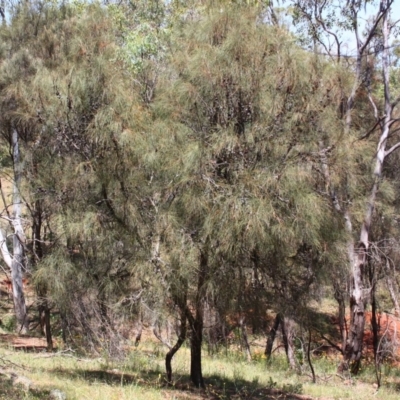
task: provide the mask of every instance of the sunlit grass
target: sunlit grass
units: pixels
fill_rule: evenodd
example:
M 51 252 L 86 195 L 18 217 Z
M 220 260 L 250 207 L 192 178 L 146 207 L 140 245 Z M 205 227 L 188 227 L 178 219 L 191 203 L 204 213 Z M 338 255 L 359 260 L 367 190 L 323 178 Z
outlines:
M 112 400 L 127 399 L 149 400 L 162 399 L 205 398 L 228 399 L 234 397 L 240 399 L 265 398 L 266 391 L 271 389 L 277 392 L 283 390 L 317 398 L 332 399 L 377 399 L 394 400 L 399 398 L 400 392 L 396 391 L 399 374 L 396 368 L 385 370 L 385 386 L 377 392 L 375 387 L 373 370 L 366 368 L 359 378 L 343 379 L 336 375 L 336 360 L 322 357 L 313 361 L 317 376 L 317 384 L 311 383 L 311 375 L 305 366 L 302 375 L 289 371 L 284 355 L 276 354 L 271 362 L 267 363 L 261 351 L 255 352 L 253 361 L 249 363 L 239 351 L 221 351 L 211 355 L 204 354 L 203 371 L 207 387 L 205 392 L 192 389 L 188 377 L 190 358 L 190 350 L 184 346 L 176 355 L 173 361 L 174 379 L 175 386 L 166 387 L 164 371 L 164 356 L 167 350 L 154 342 L 143 343 L 137 348 L 133 348 L 123 361 L 112 361 L 105 358 L 88 359 L 72 353 L 56 354 L 18 352 L 5 348 L 0 348 L 0 356 L 18 365 L 9 367 L 32 380 L 37 391 L 47 391 L 57 388 L 66 393 L 68 399 Z M 24 399 L 37 399 L 26 393 Z

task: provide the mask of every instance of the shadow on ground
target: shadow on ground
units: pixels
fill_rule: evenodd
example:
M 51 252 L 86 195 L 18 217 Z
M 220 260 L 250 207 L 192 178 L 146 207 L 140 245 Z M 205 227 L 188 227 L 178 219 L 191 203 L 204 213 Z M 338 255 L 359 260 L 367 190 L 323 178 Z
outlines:
M 19 400 L 23 399 L 32 400 L 50 400 L 55 398 L 51 396 L 50 391 L 30 389 L 28 393 L 24 388 L 18 386 L 14 386 L 10 380 L 4 376 L 0 375 L 0 400 Z
M 148 370 L 142 373 L 127 373 L 117 370 L 82 370 L 55 369 L 50 371 L 54 374 L 60 377 L 70 379 L 82 379 L 90 383 L 100 383 L 110 385 L 133 385 L 143 388 L 159 389 L 166 398 L 194 400 L 206 399 L 215 400 L 221 400 L 236 399 L 240 400 L 261 399 L 270 400 L 274 399 L 291 400 L 302 400 L 311 399 L 310 397 L 292 393 L 260 385 L 256 382 L 251 382 L 240 378 L 234 380 L 223 378 L 217 375 L 208 376 L 206 379 L 206 389 L 197 389 L 191 383 L 188 375 L 180 374 L 174 374 L 174 385 L 168 385 L 165 379 L 165 375 L 156 370 Z

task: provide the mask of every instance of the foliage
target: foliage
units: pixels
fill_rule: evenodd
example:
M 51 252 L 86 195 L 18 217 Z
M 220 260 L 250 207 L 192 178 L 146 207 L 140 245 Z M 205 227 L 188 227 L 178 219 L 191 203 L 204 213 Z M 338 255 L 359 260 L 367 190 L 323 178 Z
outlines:
M 326 285 L 334 284 L 335 294 L 348 292 L 349 243 L 365 224 L 365 205 L 375 208 L 369 242 L 390 243 L 389 249 L 378 245 L 369 253 L 370 285 L 378 283 L 387 260 L 397 260 L 398 156 L 395 152 L 386 160 L 373 203 L 369 195 L 376 180 L 370 161 L 376 158 L 376 131 L 383 123 L 371 110 L 371 104 L 380 109 L 385 103 L 381 53 L 372 54 L 380 39 L 374 36 L 365 58 L 354 62 L 339 55 L 340 35 L 343 30 L 357 31 L 353 19 L 367 2 L 352 2 L 348 10 L 334 8 L 335 2 L 292 1 L 289 10 L 300 33 L 289 32 L 277 18 L 271 1 L 182 2 L 153 0 L 102 4 L 75 1 L 61 3 L 41 0 L 13 5 L 0 30 L 0 162 L 4 168 L 11 164 L 11 132 L 18 130 L 24 167 L 21 191 L 29 233 L 26 248 L 38 299 L 60 315 L 59 323 L 68 343 L 98 354 L 105 352 L 122 357 L 127 332 L 135 322 L 155 325 L 188 318 L 192 351 L 196 334 L 204 331 L 208 344 L 227 343 L 230 331 L 245 336 L 247 323 L 256 331 L 265 331 L 269 323 L 267 309 L 291 319 L 294 328 L 320 329 L 320 321 L 313 319 L 309 301 L 321 299 Z M 398 90 L 398 68 L 393 66 L 390 83 L 394 88 L 394 100 Z M 397 120 L 393 120 L 387 144 L 396 145 Z M 298 392 L 301 383 L 286 387 Z

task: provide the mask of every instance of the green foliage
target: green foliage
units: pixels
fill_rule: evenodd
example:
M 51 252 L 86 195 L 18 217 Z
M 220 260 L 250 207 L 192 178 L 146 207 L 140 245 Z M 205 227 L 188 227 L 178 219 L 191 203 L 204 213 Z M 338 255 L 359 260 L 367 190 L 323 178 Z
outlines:
M 303 392 L 303 387 L 301 383 L 298 383 L 294 384 L 284 384 L 282 388 L 282 390 L 288 393 L 297 394 L 302 394 Z
M 297 39 L 281 25 L 267 25 L 265 17 L 270 1 L 181 2 L 139 1 L 114 4 L 38 2 L 18 4 L 0 31 L 0 164 L 5 167 L 11 162 L 8 152 L 12 129 L 20 133 L 24 165 L 23 193 L 30 233 L 27 247 L 36 287 L 42 288 L 53 309 L 59 310 L 71 340 L 100 355 L 105 349 L 119 355 L 122 325 L 135 319 L 176 318 L 176 306 L 199 311 L 225 328 L 239 315 L 253 316 L 252 325 L 262 325 L 263 311 L 269 308 L 296 316 L 299 323 L 319 325 L 319 321 L 307 321 L 308 300 L 317 298 L 325 281 L 346 282 L 347 245 L 349 237 L 342 217 L 332 204 L 332 193 L 351 215 L 355 230 L 361 225 L 373 177 L 370 162 L 375 156 L 374 121 L 367 92 L 359 88 L 351 129 L 345 134 L 342 109 L 353 82 L 352 69 L 300 48 Z M 394 222 L 398 207 L 398 161 L 393 153 L 379 191 L 376 238 L 399 234 Z M 311 43 L 321 30 L 310 31 L 298 6 L 290 9 L 302 32 L 302 43 Z M 340 15 L 331 7 L 327 16 L 339 27 L 348 27 L 348 15 Z M 378 103 L 382 101 L 381 81 L 376 78 L 370 91 Z M 294 384 L 283 389 L 299 393 L 302 385 Z M 143 357 L 133 359 L 134 368 L 143 366 Z M 391 84 L 397 86 L 397 70 L 393 71 Z
M 319 141 L 329 138 L 341 149 L 340 137 L 341 122 L 332 99 L 341 94 L 336 91 L 332 73 L 337 74 L 329 64 L 316 59 L 298 48 L 286 31 L 258 23 L 258 9 L 229 7 L 219 12 L 211 12 L 186 25 L 172 41 L 174 46 L 167 75 L 161 78 L 160 93 L 153 107 L 156 116 L 164 120 L 169 117 L 174 123 L 165 134 L 174 139 L 177 153 L 172 156 L 173 167 L 179 165 L 179 173 L 170 176 L 175 198 L 168 211 L 175 213 L 178 223 L 186 233 L 192 232 L 192 244 L 208 254 L 209 269 L 203 295 L 215 298 L 226 306 L 225 293 L 217 289 L 221 284 L 230 286 L 227 295 L 232 301 L 232 293 L 243 293 L 248 282 L 244 276 L 251 272 L 254 253 L 260 261 L 257 267 L 265 280 L 292 282 L 284 290 L 285 306 L 290 307 L 287 296 L 296 298 L 297 305 L 301 296 L 310 294 L 310 283 L 322 270 L 316 265 L 324 256 L 324 244 L 344 240 L 343 231 L 331 211 L 329 202 L 315 189 L 322 183 L 314 168 L 319 162 Z M 195 284 L 196 274 L 190 278 L 185 262 L 180 271 Z M 180 250 L 172 245 L 163 249 L 166 254 Z M 173 155 L 162 153 L 163 158 Z
M 11 314 L 7 314 L 3 316 L 1 322 L 1 327 L 5 330 L 9 332 L 15 332 L 16 327 L 17 325 L 17 323 L 15 315 Z

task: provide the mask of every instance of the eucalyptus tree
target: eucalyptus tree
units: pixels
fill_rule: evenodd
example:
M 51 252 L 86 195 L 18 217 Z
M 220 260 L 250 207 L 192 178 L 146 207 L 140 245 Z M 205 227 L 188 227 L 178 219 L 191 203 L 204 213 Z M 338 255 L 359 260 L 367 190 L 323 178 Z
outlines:
M 19 145 L 19 136 L 17 127 L 12 127 L 10 132 L 10 127 L 7 123 L 8 128 L 3 126 L 2 134 L 9 139 L 9 144 L 12 155 L 12 163 L 13 167 L 12 180 L 13 193 L 12 194 L 12 204 L 7 204 L 6 196 L 2 189 L 2 197 L 4 205 L 3 213 L 7 214 L 3 218 L 7 219 L 13 232 L 12 234 L 13 242 L 11 252 L 7 243 L 7 229 L 4 235 L 2 230 L 0 230 L 1 249 L 2 256 L 4 261 L 11 271 L 11 278 L 14 309 L 19 331 L 25 334 L 29 329 L 29 322 L 27 314 L 25 298 L 23 287 L 23 275 L 27 270 L 27 260 L 25 254 L 25 248 L 26 240 L 23 223 L 22 212 L 21 183 L 22 166 Z M 8 210 L 12 206 L 12 215 Z
M 293 1 L 295 21 L 307 29 L 304 38 L 308 38 L 328 56 L 337 62 L 343 64 L 347 62 L 353 73 L 351 89 L 343 89 L 342 112 L 344 125 L 343 132 L 347 137 L 358 136 L 357 143 L 363 146 L 373 160 L 373 166 L 366 169 L 365 182 L 351 183 L 356 191 L 348 191 L 348 181 L 336 184 L 330 180 L 329 168 L 325 167 L 326 182 L 330 189 L 333 205 L 338 212 L 342 214 L 348 231 L 348 253 L 349 271 L 351 275 L 350 299 L 351 319 L 348 336 L 344 336 L 344 360 L 340 368 L 346 368 L 350 365 L 353 372 L 358 372 L 361 358 L 365 318 L 365 308 L 371 288 L 366 284 L 366 273 L 369 261 L 372 223 L 376 206 L 385 202 L 385 194 L 393 192 L 389 180 L 385 179 L 384 166 L 388 157 L 399 147 L 397 134 L 393 127 L 398 100 L 391 95 L 390 67 L 390 35 L 395 33 L 395 26 L 390 19 L 390 13 L 393 7 L 393 0 L 383 0 L 377 3 L 375 13 L 367 22 L 363 30 L 360 26 L 361 14 L 372 3 L 368 1 L 351 1 L 338 3 L 333 1 Z M 343 55 L 343 40 L 340 35 L 346 30 L 354 33 L 355 55 Z M 362 208 L 354 207 L 355 202 L 363 203 Z M 369 164 L 359 165 L 364 169 Z M 342 85 L 342 80 L 338 80 L 338 84 Z M 378 71 L 382 77 L 378 79 Z
M 0 33 L 3 40 L 1 52 L 1 79 L 0 83 L 1 99 L 1 120 L 0 127 L 2 139 L 9 145 L 12 168 L 10 178 L 12 185 L 12 201 L 9 205 L 2 187 L 1 192 L 4 207 L 1 217 L 8 221 L 12 231 L 12 250 L 7 242 L 8 228 L 4 234 L 0 229 L 1 251 L 4 262 L 10 267 L 14 308 L 19 330 L 26 334 L 29 328 L 29 322 L 27 314 L 23 285 L 23 275 L 27 272 L 26 241 L 22 210 L 23 203 L 22 188 L 23 162 L 21 151 L 21 137 L 26 136 L 26 123 L 20 115 L 19 90 L 13 83 L 24 79 L 29 73 L 25 67 L 26 55 L 22 52 L 18 53 L 17 47 L 22 42 L 16 43 L 9 39 L 8 35 L 9 27 L 3 22 Z M 3 178 L 7 177 L 7 172 L 3 170 Z

